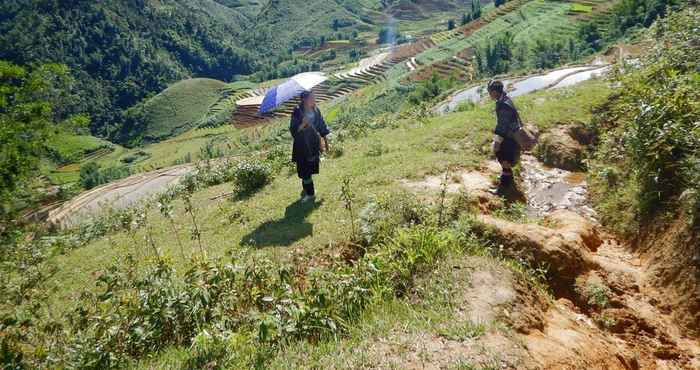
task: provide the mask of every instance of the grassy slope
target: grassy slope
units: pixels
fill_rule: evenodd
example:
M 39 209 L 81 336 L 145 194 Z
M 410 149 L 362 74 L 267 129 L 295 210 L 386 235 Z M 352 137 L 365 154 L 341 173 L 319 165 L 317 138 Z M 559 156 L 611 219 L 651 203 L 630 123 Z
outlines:
M 41 173 L 48 178 L 51 183 L 57 185 L 61 185 L 77 181 L 79 176 L 80 163 L 89 160 L 100 158 L 104 156 L 112 155 L 116 152 L 121 152 L 121 147 L 99 138 L 89 135 L 81 135 L 62 132 L 52 136 L 48 145 L 49 150 L 53 151 L 58 158 L 51 159 L 47 158 L 41 163 Z
M 368 137 L 344 143 L 345 156 L 322 162 L 322 174 L 315 178 L 322 206 L 306 215 L 302 209 L 290 207 L 298 198 L 300 184 L 293 171 L 281 174 L 275 181 L 253 197 L 239 202 L 223 201 L 211 201 L 210 197 L 232 190 L 229 183 L 207 189 L 195 194 L 194 202 L 210 255 L 219 256 L 235 249 L 255 255 L 265 255 L 281 261 L 289 260 L 292 251 L 322 251 L 335 241 L 342 240 L 349 230 L 349 221 L 338 197 L 341 180 L 344 176 L 353 176 L 356 191 L 359 195 L 358 204 L 363 204 L 374 195 L 384 192 L 396 191 L 401 179 L 419 179 L 428 174 L 438 174 L 448 167 L 477 168 L 487 157 L 493 122 L 491 103 L 485 103 L 470 111 L 432 118 L 430 124 L 424 126 L 412 121 L 403 121 L 399 127 L 370 132 Z M 94 242 L 86 247 L 57 258 L 56 265 L 60 267 L 52 282 L 55 286 L 51 307 L 68 307 L 73 292 L 93 286 L 92 272 L 111 263 L 114 256 L 134 244 L 126 233 L 121 233 Z M 605 98 L 607 89 L 602 82 L 589 82 L 573 89 L 565 89 L 539 93 L 515 99 L 522 109 L 524 119 L 536 122 L 543 128 L 561 120 L 589 120 L 590 107 Z M 154 236 L 158 245 L 168 255 L 177 256 L 179 252 L 174 235 L 160 216 L 153 216 Z M 182 204 L 177 204 L 175 222 L 180 228 L 180 238 L 189 246 L 189 220 L 183 213 Z M 368 157 L 367 153 L 373 145 L 380 145 L 388 151 L 380 157 Z M 232 223 L 228 221 L 228 216 L 235 212 L 242 215 Z
M 153 140 L 171 136 L 184 132 L 194 127 L 197 122 L 207 111 L 210 106 L 219 99 L 219 90 L 227 86 L 223 82 L 211 79 L 202 79 L 198 78 L 185 80 L 176 83 L 146 102 L 144 106 L 146 120 L 143 124 L 143 136 Z

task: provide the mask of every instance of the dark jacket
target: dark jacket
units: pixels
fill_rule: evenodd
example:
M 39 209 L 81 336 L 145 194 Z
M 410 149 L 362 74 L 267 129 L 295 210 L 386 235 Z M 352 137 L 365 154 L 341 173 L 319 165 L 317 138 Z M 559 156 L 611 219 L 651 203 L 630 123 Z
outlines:
M 321 137 L 326 137 L 330 132 L 323 118 L 319 109 L 315 107 L 315 120 L 310 124 L 314 127 L 309 127 L 300 131 L 299 128 L 303 122 L 303 113 L 301 107 L 296 107 L 292 114 L 290 122 L 290 132 L 293 138 L 292 161 L 296 162 L 305 161 L 314 161 L 319 160 L 321 144 L 320 141 Z
M 517 109 L 511 99 L 504 93 L 503 93 L 496 103 L 496 108 L 497 124 L 494 133 L 505 138 L 510 138 L 514 132 L 520 129 L 521 125 Z

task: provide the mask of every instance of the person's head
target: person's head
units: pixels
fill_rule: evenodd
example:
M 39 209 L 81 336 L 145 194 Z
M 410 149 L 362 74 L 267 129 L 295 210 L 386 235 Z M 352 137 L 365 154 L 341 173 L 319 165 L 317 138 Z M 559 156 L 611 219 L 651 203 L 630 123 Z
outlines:
M 310 91 L 304 91 L 301 95 L 301 106 L 306 110 L 314 109 L 316 106 L 316 101 L 314 93 Z
M 493 100 L 497 100 L 501 97 L 504 92 L 504 86 L 502 82 L 500 81 L 490 81 L 487 87 L 487 90 L 490 96 Z

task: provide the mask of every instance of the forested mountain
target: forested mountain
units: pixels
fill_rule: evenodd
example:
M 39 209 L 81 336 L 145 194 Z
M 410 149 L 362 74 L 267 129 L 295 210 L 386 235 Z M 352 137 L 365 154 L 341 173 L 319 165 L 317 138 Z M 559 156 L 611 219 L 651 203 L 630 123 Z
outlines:
M 193 75 L 203 75 L 226 80 L 237 74 L 247 74 L 254 70 L 254 56 L 242 47 L 241 33 L 251 22 L 243 13 L 209 0 L 191 1 L 179 0 L 149 1 L 131 0 L 98 2 L 87 0 L 70 1 L 54 0 L 8 0 L 0 4 L 0 58 L 22 65 L 50 62 L 62 63 L 69 66 L 75 79 L 73 89 L 75 96 L 70 102 L 70 112 L 87 112 L 91 116 L 93 134 L 119 139 L 119 128 L 124 121 L 123 110 L 149 95 L 165 88 L 168 83 Z
M 79 0 L 3 0 L 0 4 L 0 59 L 19 65 L 59 63 L 69 66 L 75 81 L 71 89 L 74 95 L 63 109 L 70 113 L 88 113 L 92 119 L 91 130 L 93 134 L 124 143 L 135 138 L 128 128 L 135 126 L 126 113 L 126 109 L 164 89 L 170 83 L 189 77 L 205 77 L 229 81 L 235 76 L 265 71 L 270 78 L 270 69 L 291 58 L 290 51 L 294 48 L 327 36 L 358 29 L 370 29 L 374 23 L 383 21 L 388 14 L 406 13 L 406 9 L 413 9 L 411 16 L 421 16 L 422 7 L 416 8 L 418 2 L 407 0 L 337 0 L 333 1 L 253 0 L 127 0 L 105 1 Z M 431 1 L 431 9 L 447 10 L 462 0 Z

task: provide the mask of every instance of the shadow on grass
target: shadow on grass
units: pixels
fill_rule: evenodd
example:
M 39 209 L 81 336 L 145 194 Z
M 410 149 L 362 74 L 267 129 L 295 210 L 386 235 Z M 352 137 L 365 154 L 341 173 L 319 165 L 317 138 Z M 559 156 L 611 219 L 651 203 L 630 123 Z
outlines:
M 321 206 L 322 201 L 312 202 L 302 202 L 298 200 L 286 207 L 284 216 L 280 219 L 266 222 L 262 224 L 250 233 L 244 236 L 241 241 L 242 245 L 257 247 L 278 246 L 290 246 L 295 242 L 313 233 L 313 225 L 305 220 L 313 211 Z

